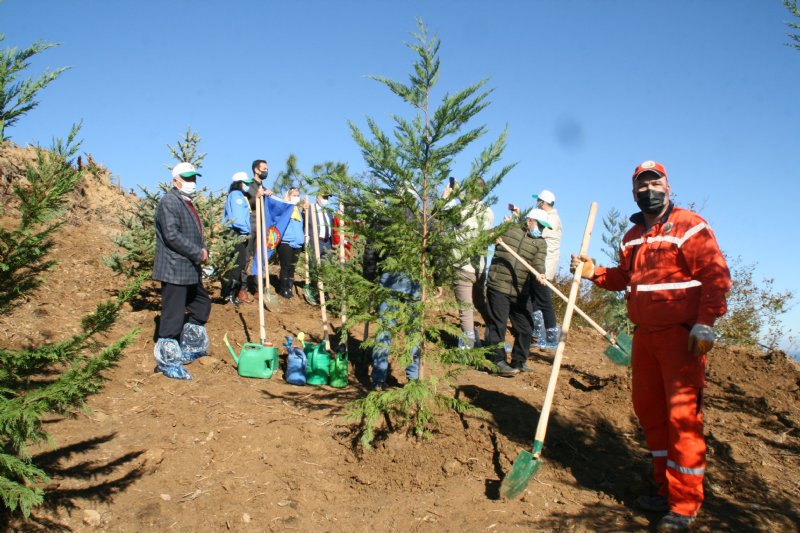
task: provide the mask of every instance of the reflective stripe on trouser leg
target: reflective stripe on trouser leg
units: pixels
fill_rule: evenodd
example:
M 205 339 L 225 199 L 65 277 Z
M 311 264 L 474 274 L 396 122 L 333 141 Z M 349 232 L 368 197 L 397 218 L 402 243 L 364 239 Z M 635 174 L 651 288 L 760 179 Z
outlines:
M 697 358 L 688 353 L 688 331 L 679 326 L 652 332 L 639 328 L 634 336 L 633 357 L 633 386 L 634 408 L 644 428 L 648 445 L 653 453 L 654 475 L 661 488 L 660 493 L 667 496 L 672 511 L 685 515 L 695 515 L 703 500 L 703 489 L 702 482 L 705 469 L 705 445 L 701 406 L 705 367 L 705 357 Z M 667 451 L 666 457 L 661 453 L 662 449 Z

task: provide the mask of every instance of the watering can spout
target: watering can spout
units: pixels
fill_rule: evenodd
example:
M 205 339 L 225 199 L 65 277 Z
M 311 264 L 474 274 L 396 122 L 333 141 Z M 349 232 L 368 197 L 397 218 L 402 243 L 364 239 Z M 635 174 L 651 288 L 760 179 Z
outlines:
M 239 361 L 239 358 L 229 342 L 227 336 L 227 332 L 226 332 L 223 339 L 225 344 L 229 350 L 235 363 L 238 365 Z

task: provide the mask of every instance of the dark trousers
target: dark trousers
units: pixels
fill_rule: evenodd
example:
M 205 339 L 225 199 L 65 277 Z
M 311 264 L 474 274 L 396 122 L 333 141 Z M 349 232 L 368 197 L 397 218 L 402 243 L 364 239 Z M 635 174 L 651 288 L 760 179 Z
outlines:
M 533 279 L 531 282 L 531 298 L 533 302 L 533 308 L 541 311 L 543 316 L 544 323 L 546 330 L 557 326 L 555 311 L 552 303 L 552 296 L 551 291 L 546 285 L 540 284 Z
M 487 344 L 492 345 L 504 342 L 507 322 L 510 317 L 515 334 L 511 358 L 511 366 L 517 366 L 526 363 L 530 349 L 532 328 L 531 313 L 528 294 L 524 292 L 518 297 L 511 296 L 488 289 L 487 293 L 489 321 L 487 331 Z M 494 364 L 506 360 L 505 348 L 500 345 L 495 354 L 493 360 Z
M 302 248 L 294 248 L 288 244 L 281 242 L 277 248 L 280 266 L 280 273 L 279 277 L 280 283 L 279 290 L 283 292 L 290 291 L 293 287 L 295 267 L 300 255 Z
M 234 251 L 236 262 L 234 268 L 229 272 L 226 286 L 223 290 L 223 297 L 233 293 L 234 294 L 242 287 L 242 283 L 247 278 L 243 278 L 243 274 L 248 262 L 248 241 L 246 240 L 234 246 Z
M 179 285 L 162 282 L 162 308 L 158 334 L 158 338 L 173 338 L 179 340 L 182 332 L 185 319 L 185 311 L 188 311 L 188 322 L 203 325 L 208 321 L 211 309 L 211 302 L 208 293 L 201 283 L 193 285 Z

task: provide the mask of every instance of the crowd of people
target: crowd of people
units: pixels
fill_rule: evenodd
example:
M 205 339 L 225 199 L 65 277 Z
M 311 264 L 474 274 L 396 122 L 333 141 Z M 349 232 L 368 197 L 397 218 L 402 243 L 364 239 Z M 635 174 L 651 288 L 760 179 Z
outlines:
M 630 218 L 633 225 L 621 241 L 619 263 L 612 267 L 597 266 L 589 256 L 571 256 L 570 269 L 574 271 L 582 264 L 581 275 L 604 289 L 625 292 L 630 321 L 635 325 L 632 355 L 632 393 L 634 410 L 642 426 L 652 455 L 657 494 L 640 496 L 636 504 L 644 510 L 666 512 L 657 529 L 678 531 L 690 528 L 702 503 L 706 445 L 703 433 L 702 408 L 706 355 L 715 342 L 714 321 L 726 312 L 726 294 L 730 287 L 730 273 L 709 224 L 695 213 L 673 205 L 665 166 L 648 160 L 635 168 L 632 180 L 633 198 L 640 210 Z M 556 276 L 562 230 L 553 191 L 544 190 L 533 196 L 537 205 L 524 216 L 511 204 L 508 225 L 490 259 L 484 253 L 468 258 L 455 251 L 454 297 L 460 304 L 459 320 L 462 331 L 458 346 L 471 349 L 482 342 L 473 317 L 477 309 L 486 325 L 485 344 L 494 347 L 491 358 L 498 376 L 508 377 L 531 370 L 526 364 L 533 339 L 540 348 L 556 349 L 560 335 L 547 282 Z M 210 315 L 211 300 L 202 283 L 202 265 L 208 258 L 202 224 L 192 201 L 199 173 L 190 163 L 180 163 L 172 169 L 173 188 L 163 197 L 156 210 L 156 249 L 153 276 L 162 285 L 162 309 L 154 354 L 158 370 L 170 378 L 192 379 L 183 365 L 206 353 L 209 338 L 204 326 Z M 246 268 L 256 254 L 256 201 L 274 193 L 263 184 L 268 175 L 267 161 L 255 160 L 250 177 L 242 171 L 233 175 L 223 220 L 238 237 L 235 266 L 223 286 L 223 295 L 235 305 L 252 303 L 253 281 Z M 365 252 L 365 275 L 373 275 L 393 296 L 377 306 L 379 327 L 372 353 L 372 389 L 386 389 L 390 335 L 398 299 L 413 300 L 420 298 L 420 283 L 404 274 L 378 271 Z M 298 187 L 288 187 L 283 200 L 295 206 L 277 248 L 280 266 L 278 294 L 292 299 L 295 265 L 307 239 Z M 484 203 L 485 185 L 480 179 L 471 192 L 459 191 L 452 179 L 442 196 L 465 211 L 458 235 L 466 240 L 494 227 L 494 212 Z M 330 250 L 334 226 L 327 208 L 328 194 L 321 190 L 316 199 L 314 234 L 320 249 Z M 411 346 L 412 361 L 405 371 L 408 380 L 418 379 L 419 347 Z M 510 319 L 514 338 L 509 357 L 504 341 Z

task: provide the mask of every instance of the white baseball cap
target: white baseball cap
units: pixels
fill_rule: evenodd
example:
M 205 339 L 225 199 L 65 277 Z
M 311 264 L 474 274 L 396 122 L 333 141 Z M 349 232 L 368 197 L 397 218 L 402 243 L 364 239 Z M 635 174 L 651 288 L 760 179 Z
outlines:
M 534 219 L 548 229 L 552 229 L 552 228 L 548 221 L 548 214 L 544 210 L 536 208 L 530 211 L 527 216 L 528 219 Z
M 254 180 L 244 172 L 242 171 L 235 173 L 232 177 L 232 181 L 237 182 L 237 181 L 242 182 L 249 184 L 249 183 L 253 183 Z
M 191 164 L 186 162 L 182 162 L 173 167 L 172 172 L 172 177 L 175 178 L 180 177 L 184 178 L 188 178 L 194 176 L 201 176 L 201 174 L 196 171 L 195 167 Z
M 537 195 L 532 195 L 534 199 L 540 199 L 545 202 L 551 205 L 555 204 L 555 196 L 550 190 L 544 189 Z

